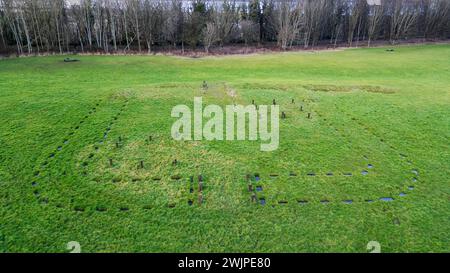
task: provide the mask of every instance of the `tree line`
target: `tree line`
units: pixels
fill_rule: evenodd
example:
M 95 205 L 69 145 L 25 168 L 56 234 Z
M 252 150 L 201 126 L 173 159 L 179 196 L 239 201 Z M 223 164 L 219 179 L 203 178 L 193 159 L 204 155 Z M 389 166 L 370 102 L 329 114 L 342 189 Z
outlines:
M 108 53 L 137 51 L 149 53 L 162 48 L 186 49 L 202 47 L 207 53 L 213 47 L 222 47 L 226 45 L 275 45 L 284 50 L 294 46 L 313 47 L 319 44 L 335 45 L 345 43 L 349 46 L 359 45 L 363 43 L 369 46 L 376 40 L 383 40 L 394 44 L 402 39 L 418 38 L 429 39 L 450 39 L 450 0 L 235 0 L 53 0 L 0 0 L 0 53 L 35 54 L 50 52 L 104 52 Z

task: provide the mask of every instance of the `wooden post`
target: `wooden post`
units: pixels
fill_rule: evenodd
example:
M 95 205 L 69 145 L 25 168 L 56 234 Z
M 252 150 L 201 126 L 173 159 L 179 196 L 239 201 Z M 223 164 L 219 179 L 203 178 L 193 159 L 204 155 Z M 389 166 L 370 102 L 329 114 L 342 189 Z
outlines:
M 203 196 L 200 192 L 198 199 L 198 202 L 200 206 L 203 202 Z
M 109 160 L 110 167 L 114 166 L 113 165 L 113 161 L 114 160 L 110 159 Z
M 308 113 L 308 119 L 311 119 L 311 113 Z
M 285 112 L 282 112 L 282 119 L 286 119 L 286 115 Z
M 140 163 L 140 168 L 143 169 L 144 167 L 144 161 L 141 160 Z
M 277 100 L 273 99 L 273 105 L 276 105 L 276 101 Z
M 199 192 L 203 192 L 203 182 L 199 182 Z

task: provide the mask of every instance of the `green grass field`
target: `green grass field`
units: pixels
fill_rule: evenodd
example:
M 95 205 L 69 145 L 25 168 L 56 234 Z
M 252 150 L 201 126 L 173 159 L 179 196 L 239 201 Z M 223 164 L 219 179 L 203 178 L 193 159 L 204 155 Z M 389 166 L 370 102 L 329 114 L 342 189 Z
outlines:
M 367 252 L 368 241 L 379 241 L 383 252 L 450 252 L 450 45 L 401 46 L 390 52 L 383 48 L 204 58 L 200 59 L 160 56 L 77 56 L 81 62 L 65 63 L 60 56 L 0 60 L 0 252 L 68 252 L 65 245 L 70 241 L 79 241 L 83 252 Z M 275 98 L 288 117 L 280 121 L 280 148 L 274 152 L 260 152 L 260 141 L 207 142 L 178 142 L 171 139 L 170 130 L 175 119 L 170 116 L 173 106 L 180 104 L 193 105 L 194 96 L 203 96 L 204 104 L 250 104 L 252 100 L 269 106 Z M 199 203 L 198 175 L 204 178 L 203 203 Z M 253 184 L 258 200 L 252 203 L 248 183 Z M 201 87 L 204 80 L 208 81 L 210 90 L 204 95 Z

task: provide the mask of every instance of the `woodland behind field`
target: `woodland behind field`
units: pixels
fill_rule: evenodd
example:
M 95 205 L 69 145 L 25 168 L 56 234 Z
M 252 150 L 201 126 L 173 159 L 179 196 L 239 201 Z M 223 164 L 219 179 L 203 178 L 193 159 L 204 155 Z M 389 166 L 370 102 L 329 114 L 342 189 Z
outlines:
M 369 46 L 376 41 L 384 41 L 394 44 L 406 39 L 420 39 L 429 40 L 450 38 L 450 0 L 263 0 L 235 1 L 199 0 L 193 1 L 171 0 L 0 0 L 0 53 L 24 55 L 30 54 L 80 52 L 125 53 L 129 52 L 150 53 L 161 50 L 171 50 L 200 49 L 208 53 L 213 48 L 222 48 L 226 46 L 259 46 L 272 45 L 284 51 L 292 47 L 310 48 L 320 44 L 329 46 L 344 45 L 348 46 L 363 45 Z

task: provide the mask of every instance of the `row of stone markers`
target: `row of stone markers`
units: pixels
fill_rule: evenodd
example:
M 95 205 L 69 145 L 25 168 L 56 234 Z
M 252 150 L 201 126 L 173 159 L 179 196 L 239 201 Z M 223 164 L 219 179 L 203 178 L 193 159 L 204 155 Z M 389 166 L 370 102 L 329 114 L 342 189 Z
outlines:
M 248 174 L 244 177 L 247 184 L 247 189 L 250 194 L 250 202 L 265 206 L 268 201 L 263 193 L 263 187 L 261 183 L 262 179 L 258 173 L 253 176 Z M 413 163 L 406 154 L 398 152 L 398 150 L 395 146 L 385 143 L 387 142 L 372 130 L 371 130 L 356 118 L 350 116 L 347 112 L 341 111 L 383 143 L 387 145 L 392 150 L 399 154 L 409 165 L 413 165 Z M 411 184 L 418 181 L 419 172 L 417 168 L 413 168 L 409 171 L 414 175 L 406 183 L 405 191 L 399 192 L 398 197 L 403 197 L 407 195 L 406 190 L 411 191 L 415 189 L 415 186 Z M 389 202 L 397 200 L 398 199 L 391 196 L 386 196 L 375 199 L 369 199 L 365 200 L 365 203 L 372 203 L 376 201 Z M 324 118 L 322 114 L 316 111 L 317 117 L 325 122 L 342 137 L 347 138 L 330 122 Z M 334 176 L 336 173 L 330 172 L 319 174 L 312 172 L 309 173 L 305 173 L 305 175 L 310 177 L 323 176 Z M 369 174 L 369 170 L 374 168 L 374 164 L 367 163 L 366 168 L 361 171 L 361 175 L 365 176 Z M 294 201 L 301 205 L 310 204 L 310 201 L 303 199 L 299 200 Z M 350 199 L 340 201 L 344 204 L 352 204 L 356 201 Z M 288 200 L 279 200 L 275 202 L 281 205 L 289 204 Z M 350 173 L 339 172 L 336 174 L 349 177 L 354 176 Z M 328 204 L 332 201 L 324 199 L 319 202 L 322 204 Z M 307 113 L 307 119 L 312 119 L 312 111 Z M 290 172 L 289 177 L 296 177 L 298 173 Z M 271 179 L 278 177 L 278 174 L 272 174 L 268 176 Z M 283 110 L 282 114 L 282 120 L 287 118 L 286 113 Z M 304 105 L 301 105 L 299 109 L 301 113 L 305 110 Z M 278 104 L 274 98 L 273 105 Z M 363 158 L 368 160 L 368 157 L 364 154 Z M 291 103 L 295 105 L 295 100 L 292 99 Z M 254 99 L 251 103 L 255 105 Z M 303 102 L 307 102 L 304 99 Z
M 70 131 L 57 147 L 39 164 L 35 168 L 33 175 L 33 179 L 31 183 L 33 190 L 33 194 L 37 200 L 41 204 L 48 204 L 49 200 L 47 196 L 43 193 L 41 191 L 40 183 L 43 182 L 44 175 L 43 174 L 46 169 L 48 169 L 52 161 L 56 160 L 58 153 L 62 152 L 65 146 L 69 145 L 74 138 L 76 133 L 89 118 L 97 112 L 97 107 L 99 107 L 101 103 L 101 100 L 98 100 L 82 118 L 74 125 Z

